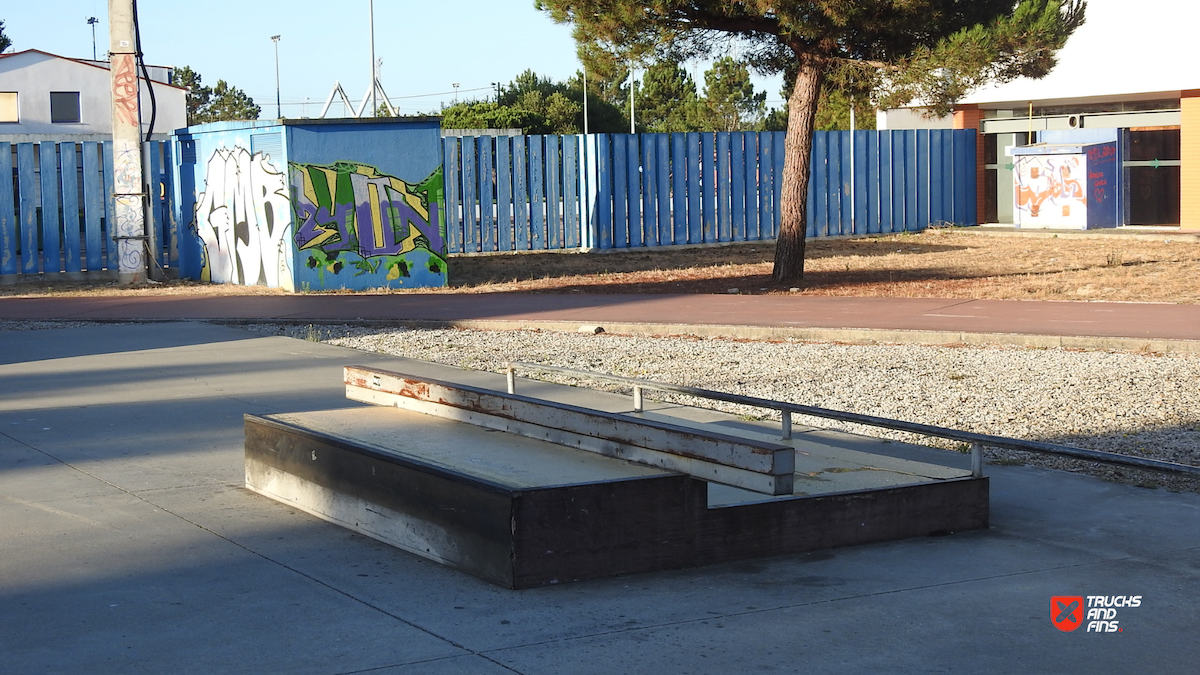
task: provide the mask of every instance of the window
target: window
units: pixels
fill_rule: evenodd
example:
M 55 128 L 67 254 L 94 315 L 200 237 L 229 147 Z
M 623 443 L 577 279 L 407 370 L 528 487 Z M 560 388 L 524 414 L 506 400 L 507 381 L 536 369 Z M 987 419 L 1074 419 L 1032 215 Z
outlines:
M 19 122 L 19 116 L 17 94 L 16 92 L 0 92 L 0 123 L 14 123 Z
M 80 123 L 80 109 L 79 92 L 50 92 L 51 123 Z

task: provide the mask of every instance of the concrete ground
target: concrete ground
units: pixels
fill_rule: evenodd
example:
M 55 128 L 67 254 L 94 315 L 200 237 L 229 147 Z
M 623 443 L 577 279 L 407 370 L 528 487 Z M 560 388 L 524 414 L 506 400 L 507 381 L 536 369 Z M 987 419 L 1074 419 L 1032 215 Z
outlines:
M 315 519 L 242 488 L 242 415 L 350 407 L 341 384 L 340 367 L 358 362 L 499 388 L 501 378 L 206 324 L 181 322 L 0 333 L 0 673 L 694 673 L 789 672 L 884 673 L 971 672 L 1187 672 L 1200 660 L 1200 495 L 1144 489 L 1061 472 L 1024 467 L 992 466 L 992 528 L 979 531 L 704 568 L 631 576 L 522 591 L 504 590 Z M 1058 595 L 1140 595 L 1141 607 L 1116 611 L 1121 633 L 1059 632 L 1049 620 L 1050 597 Z

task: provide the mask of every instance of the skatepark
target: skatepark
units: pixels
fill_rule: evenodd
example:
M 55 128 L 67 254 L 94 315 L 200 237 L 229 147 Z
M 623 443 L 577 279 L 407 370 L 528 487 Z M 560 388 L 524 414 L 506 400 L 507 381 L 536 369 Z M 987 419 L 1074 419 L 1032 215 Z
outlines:
M 1200 656 L 1192 636 L 1196 622 L 1200 497 L 1026 466 L 986 466 L 990 498 L 987 528 L 511 590 L 312 516 L 245 488 L 245 417 L 364 408 L 346 397 L 343 368 L 355 365 L 504 392 L 505 377 L 202 323 L 159 316 L 156 323 L 85 325 L 4 333 L 0 486 L 4 554 L 0 561 L 0 646 L 8 672 L 203 672 L 406 673 L 797 672 L 1061 671 L 1155 672 L 1176 670 Z M 1120 633 L 1060 632 L 1049 615 L 1051 597 L 1066 596 L 1142 596 L 1140 607 L 1119 610 Z M 629 397 L 519 380 L 519 394 L 603 410 L 628 410 Z M 940 461 L 969 473 L 969 456 L 926 449 Z

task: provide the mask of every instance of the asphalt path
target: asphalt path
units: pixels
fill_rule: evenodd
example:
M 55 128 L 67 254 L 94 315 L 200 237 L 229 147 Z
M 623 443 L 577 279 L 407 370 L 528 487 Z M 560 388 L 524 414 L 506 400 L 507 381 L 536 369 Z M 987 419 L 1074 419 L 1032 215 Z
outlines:
M 221 296 L 203 295 L 0 298 L 0 320 L 231 320 L 437 322 L 552 323 L 663 327 L 676 327 L 681 333 L 692 327 L 737 327 L 787 331 L 900 331 L 957 334 L 1106 338 L 1129 340 L 1200 341 L 1200 305 L 1137 303 L 1014 301 L 924 298 L 832 297 L 757 295 L 530 294 L 526 293 L 469 294 L 328 294 L 261 296 Z

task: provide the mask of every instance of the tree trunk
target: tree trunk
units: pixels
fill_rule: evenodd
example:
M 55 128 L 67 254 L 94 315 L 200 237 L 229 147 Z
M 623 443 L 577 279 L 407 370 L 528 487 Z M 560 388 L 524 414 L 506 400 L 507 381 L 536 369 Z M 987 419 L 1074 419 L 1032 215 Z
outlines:
M 807 54 L 798 54 L 799 64 L 793 89 L 788 104 L 789 111 L 785 145 L 785 153 L 780 202 L 781 218 L 773 272 L 773 281 L 777 283 L 797 282 L 803 279 L 807 222 L 807 195 L 810 176 L 811 153 L 818 99 L 824 75 L 824 64 L 820 58 Z

